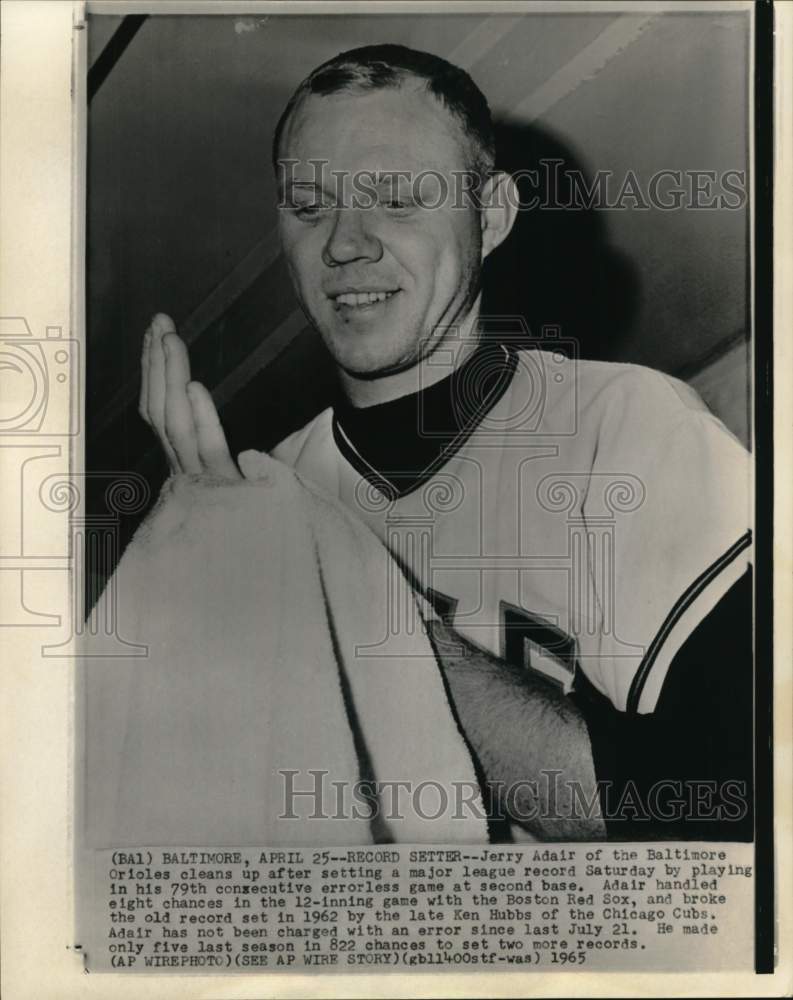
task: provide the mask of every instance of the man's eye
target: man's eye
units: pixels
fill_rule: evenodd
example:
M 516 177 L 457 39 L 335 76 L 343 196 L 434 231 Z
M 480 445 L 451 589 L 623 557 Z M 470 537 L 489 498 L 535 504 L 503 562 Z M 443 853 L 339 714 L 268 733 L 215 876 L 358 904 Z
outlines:
M 381 206 L 390 212 L 397 214 L 404 214 L 414 207 L 413 203 L 407 199 L 399 198 L 386 198 L 381 201 Z
M 325 212 L 329 211 L 332 206 L 322 203 L 312 203 L 308 204 L 296 205 L 293 209 L 297 217 L 307 221 L 319 218 Z

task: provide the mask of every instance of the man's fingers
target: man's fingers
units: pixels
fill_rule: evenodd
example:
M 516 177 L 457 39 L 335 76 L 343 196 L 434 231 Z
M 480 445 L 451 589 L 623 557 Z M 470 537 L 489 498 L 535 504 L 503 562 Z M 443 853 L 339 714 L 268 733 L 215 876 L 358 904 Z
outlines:
M 189 363 L 186 359 L 186 350 L 176 358 L 170 377 L 172 386 L 182 379 L 181 400 L 178 391 L 169 398 L 169 367 L 164 344 L 166 339 L 171 337 L 183 348 L 182 340 L 175 334 L 175 325 L 168 315 L 161 313 L 155 315 L 147 333 L 147 340 L 144 346 L 145 372 L 141 394 L 144 416 L 153 428 L 165 452 L 172 472 L 199 471 L 196 446 L 189 443 L 195 436 L 190 408 L 186 398 L 186 383 L 190 378 Z
M 183 340 L 178 335 L 174 329 L 164 333 L 162 339 L 166 357 L 166 391 L 172 387 L 185 388 L 191 377 L 189 356 L 187 348 Z
M 152 332 L 155 337 L 161 337 L 168 333 L 176 333 L 176 326 L 173 320 L 168 314 L 162 313 L 156 313 L 152 320 L 151 326 Z
M 161 438 L 165 436 L 165 402 L 166 392 L 165 369 L 166 363 L 162 340 L 165 333 L 174 331 L 173 322 L 163 314 L 158 314 L 152 321 L 149 332 L 146 410 L 147 409 L 149 421 Z
M 187 391 L 192 408 L 193 422 L 196 430 L 198 453 L 201 464 L 206 471 L 228 478 L 237 479 L 242 478 L 239 470 L 231 456 L 218 414 L 210 394 L 202 384 L 197 382 L 190 382 Z
M 162 344 L 163 333 L 175 329 L 172 320 L 163 314 L 158 314 L 153 319 L 144 337 L 141 365 L 141 388 L 139 404 L 140 415 L 152 428 L 165 452 L 172 473 L 181 472 L 180 461 L 167 439 L 165 431 L 165 359 Z
M 199 456 L 196 429 L 193 418 L 193 410 L 187 395 L 187 386 L 190 374 L 189 361 L 184 343 L 175 333 L 169 332 L 162 337 L 162 345 L 165 358 L 164 379 L 165 386 L 164 429 L 165 437 L 175 452 L 182 472 L 197 473 L 202 471 L 202 466 Z
M 139 399 L 139 414 L 147 423 L 151 424 L 148 408 L 149 378 L 149 370 L 151 347 L 151 330 L 149 327 L 144 334 L 141 359 L 141 383 Z
M 172 472 L 200 473 L 205 471 L 228 478 L 241 479 L 241 474 L 230 454 L 218 415 L 210 394 L 200 383 L 191 382 L 189 354 L 170 317 L 161 313 L 155 316 L 145 335 L 142 356 L 142 376 L 139 408 L 142 416 L 154 429 L 166 453 Z

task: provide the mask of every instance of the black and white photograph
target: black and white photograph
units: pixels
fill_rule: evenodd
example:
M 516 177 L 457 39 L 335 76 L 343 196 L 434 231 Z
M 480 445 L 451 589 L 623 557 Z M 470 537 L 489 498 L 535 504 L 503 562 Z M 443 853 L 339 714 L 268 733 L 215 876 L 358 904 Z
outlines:
M 88 517 L 107 515 L 107 477 L 129 471 L 129 488 L 158 503 L 131 543 L 94 616 L 118 615 L 118 640 L 149 651 L 113 666 L 97 656 L 87 683 L 87 821 L 103 836 L 139 844 L 181 832 L 213 842 L 356 843 L 391 838 L 389 814 L 419 842 L 495 838 L 751 840 L 753 727 L 749 182 L 749 13 L 598 14 L 581 14 L 88 18 L 87 470 L 101 473 Z
M 3 303 L 4 365 L 19 382 L 32 364 L 70 390 L 68 439 L 28 461 L 10 436 L 19 482 L 4 501 L 20 512 L 19 557 L 30 555 L 23 514 L 35 501 L 45 526 L 68 520 L 68 550 L 53 569 L 69 569 L 69 606 L 45 614 L 42 572 L 3 576 L 10 612 L 27 625 L 61 625 L 39 641 L 43 661 L 72 664 L 71 853 L 74 935 L 66 945 L 95 981 L 118 974 L 179 978 L 213 975 L 296 974 L 326 990 L 341 973 L 382 977 L 384 997 L 424 976 L 442 996 L 444 973 L 525 973 L 505 989 L 531 990 L 531 973 L 775 972 L 772 575 L 773 515 L 771 260 L 771 94 L 774 5 L 765 2 L 427 4 L 76 4 L 72 79 L 77 167 L 72 265 L 78 323 L 43 328 Z M 34 396 L 7 434 L 56 434 Z

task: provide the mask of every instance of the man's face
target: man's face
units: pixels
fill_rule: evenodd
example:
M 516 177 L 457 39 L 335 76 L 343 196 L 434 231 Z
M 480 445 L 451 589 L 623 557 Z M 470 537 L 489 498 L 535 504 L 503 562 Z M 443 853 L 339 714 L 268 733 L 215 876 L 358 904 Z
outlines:
M 408 82 L 399 89 L 309 97 L 293 112 L 283 135 L 280 152 L 282 186 L 280 224 L 283 249 L 300 303 L 339 366 L 350 375 L 372 379 L 413 365 L 437 347 L 450 326 L 465 319 L 476 296 L 481 265 L 482 238 L 479 214 L 470 201 L 454 197 L 455 172 L 464 172 L 470 164 L 465 137 L 455 118 L 422 86 Z M 410 182 L 426 171 L 422 185 Z

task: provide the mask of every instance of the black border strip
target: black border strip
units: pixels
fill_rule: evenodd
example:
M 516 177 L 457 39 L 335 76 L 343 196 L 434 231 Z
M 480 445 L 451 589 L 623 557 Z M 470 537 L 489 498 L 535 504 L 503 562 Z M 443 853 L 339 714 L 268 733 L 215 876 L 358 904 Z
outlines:
M 753 187 L 755 211 L 754 226 L 755 267 L 754 278 L 754 406 L 756 457 L 756 480 L 755 693 L 755 956 L 755 973 L 770 974 L 774 972 L 775 927 L 773 757 L 773 439 L 773 113 L 774 11 L 772 0 L 757 0 L 754 9 L 754 168 Z
M 706 569 L 686 590 L 677 601 L 658 630 L 635 674 L 630 688 L 626 704 L 626 713 L 636 713 L 644 685 L 668 634 L 691 604 L 722 571 L 746 548 L 751 544 L 752 533 L 748 530 L 744 535 Z
M 132 40 L 149 15 L 145 14 L 130 14 L 125 17 L 89 70 L 87 76 L 87 97 L 89 104 L 117 63 Z

